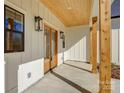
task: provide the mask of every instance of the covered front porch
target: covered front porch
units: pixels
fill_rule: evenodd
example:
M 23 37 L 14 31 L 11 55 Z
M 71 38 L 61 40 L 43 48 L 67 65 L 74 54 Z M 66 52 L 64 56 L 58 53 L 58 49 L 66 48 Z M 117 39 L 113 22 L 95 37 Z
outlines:
M 115 13 L 115 7 L 119 5 L 120 0 L 16 0 L 5 0 L 5 26 L 4 30 L 5 34 L 5 48 L 4 52 L 5 66 L 5 93 L 119 93 L 120 89 L 119 70 L 120 70 L 119 47 L 119 33 L 120 29 L 119 24 L 120 18 L 120 14 L 111 14 L 111 6 L 114 6 L 113 10 Z M 117 74 L 118 76 L 115 80 L 113 77 L 113 67 L 117 67 Z
M 93 74 L 91 70 L 92 66 L 88 63 L 87 62 L 73 61 L 67 61 L 63 64 L 54 69 L 50 72 L 46 74 L 43 78 L 33 85 L 23 92 L 26 93 L 57 93 L 98 93 L 99 89 L 99 73 L 97 74 Z M 119 93 L 120 91 L 118 90 L 120 86 L 120 80 L 112 78 L 112 93 Z

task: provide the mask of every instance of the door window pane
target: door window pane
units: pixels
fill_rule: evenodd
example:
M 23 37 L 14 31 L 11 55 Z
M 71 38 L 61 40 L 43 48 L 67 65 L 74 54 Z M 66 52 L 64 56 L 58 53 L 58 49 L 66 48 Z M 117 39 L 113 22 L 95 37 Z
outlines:
M 50 56 L 50 32 L 49 31 L 45 31 L 45 40 L 46 50 L 45 48 L 46 52 L 45 50 L 46 56 L 46 58 L 49 58 Z

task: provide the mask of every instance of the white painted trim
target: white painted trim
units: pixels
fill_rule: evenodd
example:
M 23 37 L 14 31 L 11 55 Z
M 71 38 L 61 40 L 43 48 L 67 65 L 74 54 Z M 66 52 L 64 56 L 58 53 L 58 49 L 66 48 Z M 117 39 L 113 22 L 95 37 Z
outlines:
M 18 76 L 18 93 L 21 93 L 28 88 L 34 84 L 41 79 L 44 75 L 44 58 L 40 59 L 39 59 L 23 64 L 19 65 Z M 28 73 L 31 73 L 31 75 L 28 79 Z
M 20 8 L 12 3 L 6 0 L 5 1 L 5 5 L 11 6 L 10 7 L 15 9 L 24 14 L 26 14 L 26 10 L 25 12 L 22 8 Z
M 60 31 L 60 29 L 54 25 L 50 23 L 44 19 L 43 19 L 45 24 L 46 24 L 51 27 L 57 30 L 58 31 Z
M 73 29 L 77 29 L 83 27 L 81 28 L 90 27 L 89 25 L 81 25 L 79 26 L 67 27 L 66 30 Z

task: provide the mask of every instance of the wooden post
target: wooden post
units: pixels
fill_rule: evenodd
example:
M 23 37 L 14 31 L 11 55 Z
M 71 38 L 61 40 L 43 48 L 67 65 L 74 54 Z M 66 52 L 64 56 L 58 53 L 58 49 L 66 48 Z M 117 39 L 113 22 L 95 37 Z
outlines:
M 98 92 L 103 93 L 111 93 L 111 64 L 110 60 L 111 62 L 110 47 L 110 38 L 111 22 L 111 0 L 99 0 L 99 8 L 100 24 L 100 91 Z
M 93 50 L 92 45 L 92 27 L 90 27 L 90 63 L 92 66 L 92 48 Z
M 90 62 L 92 65 L 92 71 L 93 73 L 97 73 L 97 17 L 93 17 L 92 20 L 92 28 L 90 34 L 91 32 L 90 36 L 91 34 L 91 57 L 90 61 L 92 62 Z

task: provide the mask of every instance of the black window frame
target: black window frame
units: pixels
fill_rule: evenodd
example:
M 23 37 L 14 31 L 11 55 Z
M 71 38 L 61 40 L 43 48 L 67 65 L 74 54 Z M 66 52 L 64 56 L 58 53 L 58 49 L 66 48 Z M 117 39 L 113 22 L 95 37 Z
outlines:
M 111 19 L 120 18 L 120 15 L 116 15 L 118 16 L 111 16 Z
M 25 48 L 24 50 L 25 46 L 25 15 L 17 10 L 7 5 L 4 5 L 4 53 L 11 53 L 20 52 L 24 52 Z M 23 15 L 23 31 L 22 32 L 20 31 L 15 30 L 13 29 L 14 30 L 10 29 L 6 29 L 5 25 L 6 19 L 6 8 L 8 8 L 22 15 Z M 14 33 L 18 33 L 22 35 L 22 40 L 21 38 L 22 42 L 22 49 L 19 49 L 7 50 L 7 44 L 6 37 L 7 39 L 6 33 L 9 32 L 13 34 Z

